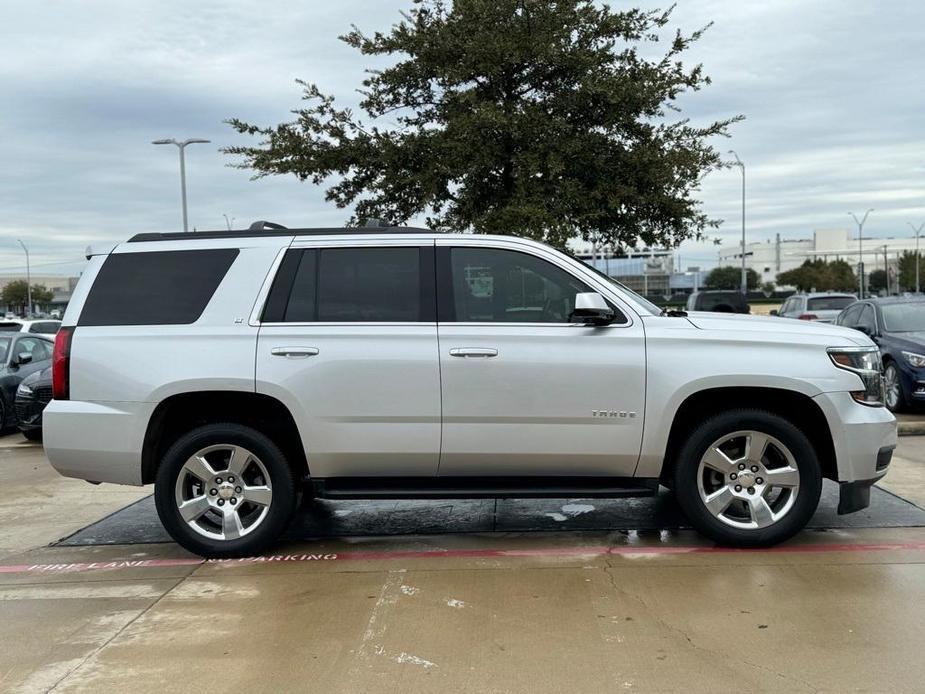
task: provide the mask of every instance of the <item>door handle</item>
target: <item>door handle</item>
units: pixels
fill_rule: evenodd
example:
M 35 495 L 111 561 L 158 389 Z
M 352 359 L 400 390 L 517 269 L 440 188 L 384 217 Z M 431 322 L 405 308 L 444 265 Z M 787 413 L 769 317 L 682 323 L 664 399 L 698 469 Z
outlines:
M 494 357 L 498 355 L 498 350 L 493 348 L 452 348 L 449 352 L 450 355 L 455 357 L 486 358 Z
M 319 349 L 314 347 L 304 347 L 295 346 L 291 347 L 275 347 L 271 349 L 271 354 L 275 356 L 281 356 L 289 358 L 303 358 L 319 354 Z

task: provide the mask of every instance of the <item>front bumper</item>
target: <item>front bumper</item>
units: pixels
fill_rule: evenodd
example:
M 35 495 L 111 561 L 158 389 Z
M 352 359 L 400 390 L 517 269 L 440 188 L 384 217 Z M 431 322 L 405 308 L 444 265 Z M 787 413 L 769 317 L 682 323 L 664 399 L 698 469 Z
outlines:
M 892 452 L 897 442 L 897 425 L 895 417 L 884 407 L 871 407 L 859 404 L 846 391 L 820 394 L 814 398 L 826 417 L 832 437 L 836 460 L 837 480 L 841 487 L 839 513 L 850 513 L 866 507 L 869 503 L 870 487 L 887 473 Z
M 879 476 L 869 480 L 861 480 L 850 482 L 842 482 L 839 486 L 839 501 L 837 512 L 840 515 L 850 514 L 868 507 L 870 503 L 870 489 L 883 475 L 890 463 L 894 447 L 885 447 L 879 451 L 876 463 L 876 469 L 884 473 Z

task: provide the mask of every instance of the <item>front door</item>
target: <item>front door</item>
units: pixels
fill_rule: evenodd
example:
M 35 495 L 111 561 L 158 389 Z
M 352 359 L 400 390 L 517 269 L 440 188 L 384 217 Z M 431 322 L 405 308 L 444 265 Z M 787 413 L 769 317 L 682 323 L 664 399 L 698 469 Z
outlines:
M 616 322 L 606 327 L 590 327 L 570 321 L 576 293 L 595 290 L 553 259 L 507 246 L 464 245 L 438 241 L 439 335 L 443 413 L 443 435 L 439 474 L 443 476 L 484 475 L 511 476 L 632 476 L 639 456 L 645 400 L 645 345 L 641 320 L 619 310 Z
M 350 476 L 434 476 L 437 471 L 440 435 L 440 389 L 435 316 L 433 240 L 417 244 L 357 241 L 347 245 L 305 245 L 288 250 L 269 293 L 258 335 L 256 363 L 256 390 L 281 400 L 294 415 L 305 445 L 310 474 L 315 478 Z

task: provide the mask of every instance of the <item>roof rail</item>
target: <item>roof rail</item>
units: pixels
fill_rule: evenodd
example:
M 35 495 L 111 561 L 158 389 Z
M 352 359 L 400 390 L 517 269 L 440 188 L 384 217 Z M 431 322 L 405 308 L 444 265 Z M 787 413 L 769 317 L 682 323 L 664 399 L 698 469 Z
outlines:
M 276 223 L 267 221 L 261 220 L 260 221 L 256 221 L 251 224 L 247 229 L 254 231 L 258 231 L 266 229 L 277 230 L 284 230 L 288 228 L 284 226 Z

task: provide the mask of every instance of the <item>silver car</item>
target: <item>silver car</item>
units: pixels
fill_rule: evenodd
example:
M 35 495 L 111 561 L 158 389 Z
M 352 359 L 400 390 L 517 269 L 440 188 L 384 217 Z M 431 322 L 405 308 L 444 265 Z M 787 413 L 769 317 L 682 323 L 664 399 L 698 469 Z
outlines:
M 788 318 L 826 323 L 833 323 L 840 312 L 858 300 L 855 295 L 846 293 L 819 292 L 813 293 L 796 294 L 788 298 L 776 313 L 772 311 L 772 315 Z

